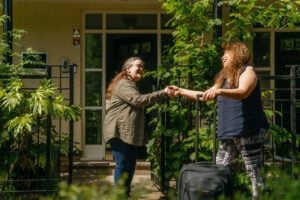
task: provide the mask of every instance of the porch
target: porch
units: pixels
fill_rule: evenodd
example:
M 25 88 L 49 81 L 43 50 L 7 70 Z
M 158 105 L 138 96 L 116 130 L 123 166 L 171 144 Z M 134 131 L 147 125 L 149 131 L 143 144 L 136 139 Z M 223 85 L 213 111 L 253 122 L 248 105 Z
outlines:
M 80 185 L 98 185 L 96 186 L 110 185 L 112 188 L 114 184 L 113 177 L 113 173 L 115 165 L 115 162 L 111 160 L 109 161 L 81 161 L 75 158 L 73 165 L 73 183 Z M 136 169 L 132 184 L 132 190 L 131 195 L 133 199 L 146 200 L 157 200 L 164 199 L 164 195 L 154 183 L 151 179 L 151 173 L 150 162 L 142 161 L 141 160 L 137 162 Z M 61 174 L 62 179 L 68 180 L 68 172 L 64 170 Z M 64 168 L 67 169 L 67 162 L 65 162 Z

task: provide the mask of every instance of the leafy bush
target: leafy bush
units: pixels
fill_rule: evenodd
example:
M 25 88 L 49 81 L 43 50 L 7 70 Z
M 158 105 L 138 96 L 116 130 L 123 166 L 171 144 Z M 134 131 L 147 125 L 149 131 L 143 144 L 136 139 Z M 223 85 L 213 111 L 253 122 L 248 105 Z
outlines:
M 96 200 L 116 200 L 125 199 L 125 192 L 124 188 L 120 185 L 119 187 L 114 187 L 108 184 L 99 186 L 93 185 L 78 185 L 74 184 L 68 185 L 67 183 L 63 182 L 59 184 L 59 190 L 58 194 L 51 196 L 40 198 L 43 200 Z
M 50 79 L 41 79 L 37 81 L 33 89 L 28 89 L 22 76 L 25 75 L 43 75 L 35 71 L 24 69 L 24 65 L 32 65 L 36 63 L 22 62 L 20 52 L 12 52 L 5 40 L 0 40 L 0 56 L 8 55 L 14 57 L 15 63 L 7 63 L 5 58 L 1 56 L 0 63 L 0 139 L 0 192 L 5 191 L 12 192 L 16 190 L 28 190 L 36 188 L 56 187 L 55 183 L 46 184 L 35 182 L 29 180 L 39 177 L 41 182 L 46 176 L 52 176 L 57 177 L 59 172 L 56 168 L 60 152 L 58 152 L 59 146 L 58 139 L 61 136 L 56 132 L 55 127 L 51 125 L 51 120 L 55 119 L 70 120 L 76 121 L 80 115 L 80 109 L 78 105 L 65 105 L 65 98 L 59 93 L 58 88 L 54 85 Z M 14 46 L 23 49 L 19 43 L 23 36 L 24 31 L 17 30 L 13 30 L 11 34 L 14 42 Z M 51 148 L 51 152 L 48 152 L 51 157 L 50 163 L 47 167 L 46 150 Z M 0 20 L 1 24 L 8 18 L 3 15 Z M 15 195 L 7 195 L 7 199 Z M 26 52 L 33 52 L 30 48 Z M 51 146 L 46 145 L 50 142 Z M 36 62 L 41 63 L 38 59 Z M 50 139 L 46 137 L 50 135 Z

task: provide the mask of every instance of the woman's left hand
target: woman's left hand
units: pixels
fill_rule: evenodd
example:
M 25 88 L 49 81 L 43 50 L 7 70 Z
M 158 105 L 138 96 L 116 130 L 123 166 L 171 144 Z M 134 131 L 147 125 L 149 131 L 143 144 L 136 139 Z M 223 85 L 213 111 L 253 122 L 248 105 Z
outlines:
M 204 92 L 201 98 L 201 100 L 205 101 L 214 100 L 220 93 L 220 89 L 211 88 L 205 91 Z

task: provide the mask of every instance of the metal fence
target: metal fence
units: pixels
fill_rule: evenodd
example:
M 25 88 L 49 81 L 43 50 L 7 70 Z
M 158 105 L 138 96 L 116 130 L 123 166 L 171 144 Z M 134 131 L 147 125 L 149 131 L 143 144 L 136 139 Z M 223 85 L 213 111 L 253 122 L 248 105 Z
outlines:
M 259 78 L 263 94 L 262 102 L 265 110 L 268 114 L 268 118 L 271 126 L 264 148 L 264 156 L 265 164 L 281 166 L 283 170 L 286 169 L 293 175 L 297 162 L 299 162 L 296 157 L 297 154 L 300 150 L 296 145 L 297 134 L 300 137 L 300 122 L 300 109 L 300 65 L 291 65 L 286 67 L 290 68 L 290 75 L 260 75 Z M 169 188 L 171 180 L 166 179 L 167 168 L 166 157 L 170 146 L 172 142 L 169 137 L 164 135 L 161 137 L 160 176 L 158 177 L 152 174 L 152 178 L 158 185 L 161 191 L 165 192 Z M 205 126 L 212 127 L 215 135 L 217 130 L 215 129 L 217 123 L 216 114 L 215 114 L 209 119 L 202 119 L 200 115 L 200 120 L 208 122 Z M 191 114 L 195 106 L 190 106 L 187 119 L 191 127 L 195 127 L 195 123 L 196 123 Z M 164 117 L 164 123 L 166 127 L 170 127 L 168 113 L 166 113 Z M 190 103 L 195 104 L 195 101 Z
M 8 133 L 8 144 L 2 144 L 0 155 L 5 163 L 0 163 L 0 170 L 4 173 L 0 175 L 0 199 L 13 199 L 15 198 L 30 199 L 36 196 L 49 194 L 57 191 L 57 183 L 62 180 L 61 174 L 62 158 L 62 152 L 64 152 L 67 159 L 65 162 L 67 176 L 64 179 L 70 183 L 72 182 L 73 160 L 73 133 L 74 135 L 73 121 L 66 121 L 62 119 L 54 119 L 49 114 L 45 119 L 38 118 L 35 129 L 26 137 L 28 141 L 25 142 L 26 146 L 24 147 L 24 143 L 20 144 L 16 139 L 12 137 L 12 133 Z M 76 65 L 46 65 L 44 69 L 40 69 L 34 74 L 16 76 L 21 79 L 24 85 L 23 90 L 33 91 L 38 86 L 40 81 L 44 79 L 51 79 L 54 84 L 58 89 L 58 93 L 62 94 L 65 98 L 64 105 L 73 105 L 74 101 L 74 72 L 76 69 Z M 12 78 L 11 75 L 0 74 L 0 79 L 3 81 Z M 13 170 L 11 165 L 14 165 Z

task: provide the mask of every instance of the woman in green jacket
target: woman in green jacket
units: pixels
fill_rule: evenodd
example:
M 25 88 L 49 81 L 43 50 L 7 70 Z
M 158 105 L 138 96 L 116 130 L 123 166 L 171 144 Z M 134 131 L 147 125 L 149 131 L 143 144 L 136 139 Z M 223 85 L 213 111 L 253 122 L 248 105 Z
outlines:
M 141 79 L 144 71 L 144 64 L 141 58 L 137 57 L 129 57 L 124 63 L 121 72 L 116 75 L 112 80 L 107 90 L 106 101 L 107 99 L 106 113 L 104 121 L 104 141 L 110 143 L 113 155 L 115 159 L 116 163 L 114 174 L 114 181 L 116 185 L 121 178 L 125 178 L 126 193 L 129 195 L 131 182 L 134 174 L 136 163 L 136 147 L 139 146 L 145 145 L 144 134 L 144 107 L 154 103 L 166 96 L 166 94 L 171 93 L 168 87 L 162 90 L 153 92 L 148 94 L 141 94 L 135 83 Z

